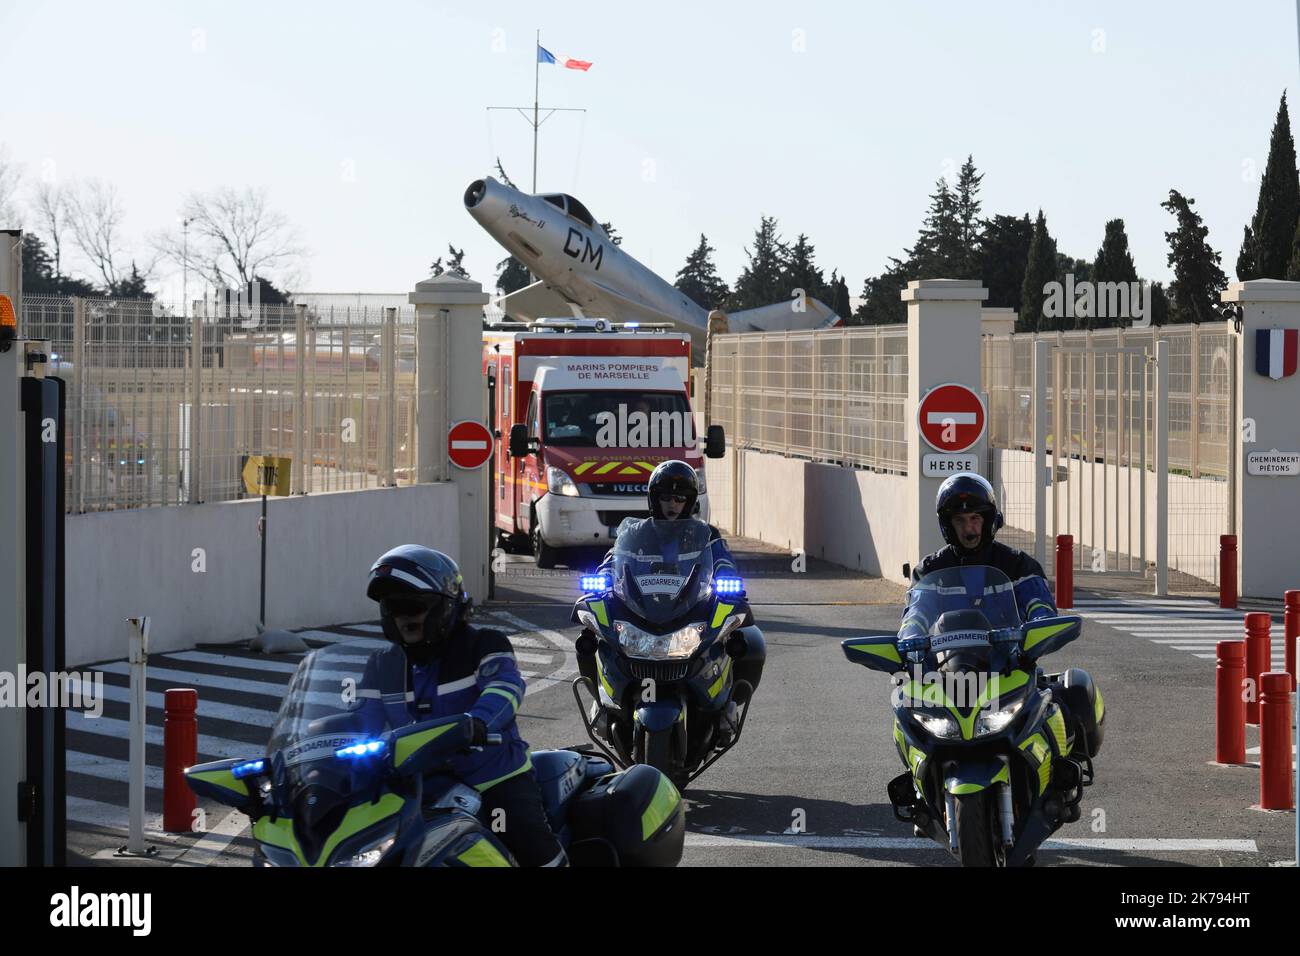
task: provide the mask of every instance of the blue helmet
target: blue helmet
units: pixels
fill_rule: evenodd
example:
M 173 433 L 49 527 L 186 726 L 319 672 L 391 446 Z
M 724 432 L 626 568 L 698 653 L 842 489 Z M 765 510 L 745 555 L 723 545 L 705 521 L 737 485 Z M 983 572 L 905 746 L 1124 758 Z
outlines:
M 390 641 L 402 647 L 417 661 L 425 662 L 433 656 L 461 621 L 471 601 L 463 588 L 462 576 L 455 561 L 441 552 L 418 545 L 406 544 L 388 551 L 375 562 L 369 573 L 367 596 L 379 603 L 384 636 Z M 396 624 L 395 616 L 418 613 L 427 609 L 422 640 L 411 645 L 404 640 Z

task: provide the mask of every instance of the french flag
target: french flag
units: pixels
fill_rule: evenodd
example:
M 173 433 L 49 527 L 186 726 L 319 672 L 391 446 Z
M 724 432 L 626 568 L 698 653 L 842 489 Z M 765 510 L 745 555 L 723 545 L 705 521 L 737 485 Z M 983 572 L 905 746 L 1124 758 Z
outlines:
M 1292 375 L 1297 371 L 1297 360 L 1300 353 L 1300 331 L 1293 329 L 1259 329 L 1256 333 L 1256 372 L 1275 380 Z
M 538 63 L 563 65 L 565 68 L 586 71 L 592 66 L 592 62 L 579 60 L 563 55 L 558 58 L 547 50 L 538 45 Z

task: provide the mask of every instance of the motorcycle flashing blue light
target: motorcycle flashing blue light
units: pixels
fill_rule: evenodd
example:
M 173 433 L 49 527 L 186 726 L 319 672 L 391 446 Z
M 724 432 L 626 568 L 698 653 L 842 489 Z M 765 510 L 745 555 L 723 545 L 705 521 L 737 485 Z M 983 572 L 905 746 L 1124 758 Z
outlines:
M 718 594 L 738 594 L 743 592 L 743 579 L 736 577 L 721 577 L 714 580 L 714 587 Z
M 335 757 L 353 759 L 378 755 L 384 751 L 385 745 L 382 740 L 370 740 L 336 750 Z
M 262 773 L 265 765 L 265 761 L 261 759 L 250 761 L 234 766 L 231 770 L 232 776 L 236 779 L 242 779 L 246 777 Z
M 606 575 L 601 574 L 599 575 L 583 575 L 580 579 L 580 584 L 581 590 L 585 593 L 597 593 L 609 590 L 610 586 L 610 578 Z

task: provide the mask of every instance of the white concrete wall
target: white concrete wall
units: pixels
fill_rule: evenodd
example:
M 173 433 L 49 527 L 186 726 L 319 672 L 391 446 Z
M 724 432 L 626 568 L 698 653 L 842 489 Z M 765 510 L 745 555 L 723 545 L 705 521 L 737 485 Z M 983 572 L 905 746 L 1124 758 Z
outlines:
M 141 615 L 151 617 L 150 651 L 156 653 L 189 648 L 200 642 L 224 643 L 254 637 L 258 615 L 260 544 L 256 529 L 261 499 L 133 510 L 68 516 L 66 529 L 67 601 L 67 662 L 70 667 L 126 656 L 126 618 Z M 461 559 L 457 487 L 440 483 L 269 499 L 268 508 L 267 627 L 296 628 L 374 619 L 378 609 L 364 596 L 368 570 L 378 556 L 401 543 L 421 543 Z M 203 548 L 206 571 L 196 572 L 194 549 Z
M 1104 546 L 1123 555 L 1129 553 L 1129 527 L 1123 515 L 1128 509 L 1134 535 L 1131 548 L 1135 563 L 1140 554 L 1138 532 L 1141 506 L 1139 484 L 1145 473 L 1147 502 L 1146 554 L 1148 561 L 1155 561 L 1156 531 L 1155 513 L 1156 477 L 1153 471 L 1122 467 L 1106 466 L 1073 460 L 1057 462 L 1060 470 L 1068 469 L 1069 478 L 1058 486 L 1060 533 L 1073 533 L 1076 543 L 1088 548 Z M 1217 579 L 1219 536 L 1226 532 L 1228 482 L 1169 475 L 1169 567 L 1211 582 Z M 1031 452 L 997 449 L 993 452 L 993 479 L 1008 526 L 1034 532 L 1033 498 L 1034 456 Z M 1049 489 L 1047 518 L 1049 535 L 1053 535 L 1051 499 Z M 1048 539 L 1047 562 L 1054 561 L 1054 540 Z M 1095 494 L 1097 524 L 1094 532 L 1092 499 Z M 1108 517 L 1109 527 L 1103 537 L 1102 516 Z M 1223 516 L 1222 520 L 1206 520 L 1211 515 Z
M 742 456 L 739 468 L 741 506 L 738 523 L 730 515 L 730 494 L 722 492 L 728 485 L 712 477 L 715 468 L 721 476 L 730 474 L 732 450 L 726 458 L 708 464 L 713 522 L 731 533 L 751 537 L 787 550 L 801 549 L 810 556 L 902 583 L 901 565 L 916 562 L 918 555 L 908 554 L 908 526 L 900 517 L 898 503 L 908 492 L 906 477 L 806 461 L 753 450 L 733 452 Z

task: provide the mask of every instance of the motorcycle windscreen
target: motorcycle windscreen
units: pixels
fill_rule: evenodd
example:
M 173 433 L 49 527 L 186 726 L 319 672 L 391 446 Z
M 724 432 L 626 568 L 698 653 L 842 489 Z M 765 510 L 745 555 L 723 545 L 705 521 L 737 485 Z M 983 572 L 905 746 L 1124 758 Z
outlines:
M 613 548 L 613 579 L 615 596 L 649 624 L 666 624 L 679 618 L 711 593 L 713 570 L 711 528 L 697 518 L 669 520 L 648 518 L 638 521 L 624 521 Z
M 380 696 L 382 691 L 367 665 L 370 659 L 363 654 L 347 654 L 330 647 L 312 652 L 301 661 L 287 688 L 265 752 L 270 765 L 274 796 L 283 813 L 294 817 L 302 841 L 311 833 L 332 833 L 334 817 L 344 813 L 353 794 L 368 786 L 381 761 L 340 758 L 335 755 L 339 749 L 377 738 L 387 728 Z
M 904 616 L 903 631 L 911 621 L 919 622 L 928 633 L 948 612 L 974 611 L 979 613 L 969 617 L 977 622 L 981 614 L 989 629 L 1020 627 L 1022 621 L 1015 597 L 1014 585 L 1004 572 L 992 567 L 973 565 L 938 570 L 924 576 L 909 589 L 907 596 L 908 606 Z

